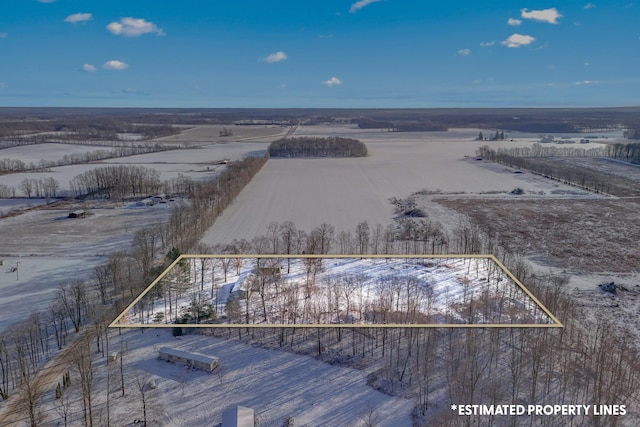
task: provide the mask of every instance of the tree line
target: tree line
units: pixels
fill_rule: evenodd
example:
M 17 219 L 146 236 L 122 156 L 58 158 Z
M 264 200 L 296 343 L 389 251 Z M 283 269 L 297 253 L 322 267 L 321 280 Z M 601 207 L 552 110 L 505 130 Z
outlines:
M 121 133 L 131 133 L 140 134 L 142 139 L 152 139 L 177 134 L 181 130 L 170 125 L 156 124 L 141 124 L 120 118 L 105 116 L 99 116 L 87 117 L 78 116 L 74 117 L 60 117 L 44 120 L 25 119 L 21 120 L 0 120 L 0 139 L 12 139 L 16 138 L 34 141 L 45 141 L 53 136 L 60 140 L 118 140 Z M 55 135 L 49 135 L 45 133 L 52 133 Z
M 562 165 L 552 159 L 553 155 L 545 155 L 541 153 L 558 152 L 564 152 L 570 155 L 580 156 L 581 149 L 570 149 L 566 150 L 543 147 L 539 149 L 535 146 L 541 144 L 534 144 L 534 148 L 530 150 L 525 147 L 510 149 L 501 149 L 495 150 L 485 146 L 479 148 L 475 154 L 485 159 L 511 167 L 527 170 L 549 178 L 561 181 L 566 184 L 577 186 L 581 188 L 599 193 L 607 193 L 611 191 L 611 183 L 601 174 L 585 168 L 570 167 L 566 165 Z M 595 148 L 596 152 L 588 149 L 587 153 L 594 156 L 601 156 L 605 150 Z
M 624 144 L 620 143 L 610 144 L 606 146 L 607 152 L 607 157 L 623 160 L 632 163 L 636 164 L 640 164 L 640 141 L 635 143 L 628 143 Z M 640 130 L 637 135 L 638 135 L 636 139 L 640 139 Z
M 4 174 L 22 172 L 34 170 L 44 170 L 55 167 L 93 162 L 112 158 L 125 157 L 141 154 L 171 150 L 180 148 L 182 147 L 156 144 L 154 145 L 147 145 L 125 146 L 115 147 L 109 150 L 96 150 L 89 152 L 68 154 L 56 161 L 52 160 L 42 159 L 38 163 L 32 162 L 27 163 L 21 160 L 17 159 L 6 158 L 0 159 L 0 175 Z
M 286 138 L 277 140 L 271 143 L 268 149 L 270 157 L 366 157 L 368 153 L 366 145 L 360 141 L 351 138 L 333 137 L 322 138 L 316 137 L 297 137 L 293 138 Z

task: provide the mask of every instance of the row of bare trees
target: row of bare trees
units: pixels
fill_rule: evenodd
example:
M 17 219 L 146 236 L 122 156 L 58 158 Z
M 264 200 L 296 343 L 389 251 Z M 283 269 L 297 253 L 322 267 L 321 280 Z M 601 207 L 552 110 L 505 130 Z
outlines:
M 579 168 L 559 162 L 558 160 L 543 158 L 548 156 L 537 155 L 527 156 L 509 154 L 514 150 L 508 149 L 500 149 L 496 151 L 485 146 L 478 149 L 477 154 L 488 160 L 494 161 L 508 166 L 526 170 L 572 185 L 581 187 L 590 191 L 601 192 L 606 192 L 610 191 L 610 182 L 602 175 L 586 168 Z M 598 157 L 604 155 L 605 149 L 600 149 L 601 154 L 596 154 Z
M 119 157 L 126 157 L 134 155 L 183 148 L 176 146 L 156 144 L 152 145 L 148 144 L 141 144 L 132 146 L 121 146 L 106 150 L 97 150 L 80 153 L 76 153 L 64 155 L 61 159 L 55 160 L 42 159 L 37 162 L 31 162 L 27 163 L 21 160 L 17 159 L 6 158 L 0 159 L 0 175 L 5 174 L 38 170 L 46 170 L 50 168 L 77 164 L 81 164 Z
M 140 166 L 130 165 L 110 165 L 103 167 L 97 168 L 86 171 L 74 177 L 69 184 L 71 192 L 77 197 L 88 195 L 93 195 L 111 198 L 122 198 L 128 196 L 136 196 L 157 193 L 161 187 L 160 175 L 157 170 Z
M 44 177 L 39 179 L 31 178 L 26 178 L 21 181 L 20 188 L 26 197 L 30 198 L 34 197 L 39 198 L 55 198 L 60 188 L 59 182 L 54 177 Z

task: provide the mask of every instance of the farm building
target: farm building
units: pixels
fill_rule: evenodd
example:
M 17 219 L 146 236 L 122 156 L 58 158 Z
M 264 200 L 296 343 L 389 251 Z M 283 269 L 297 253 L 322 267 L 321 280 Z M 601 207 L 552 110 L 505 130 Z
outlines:
M 85 218 L 86 216 L 86 212 L 83 210 L 78 210 L 70 213 L 69 212 L 68 218 Z
M 236 406 L 229 408 L 223 412 L 222 421 L 222 427 L 254 427 L 255 423 L 254 410 L 251 408 L 240 406 Z
M 189 352 L 166 347 L 159 348 L 159 359 L 195 368 L 210 372 L 214 370 L 218 364 L 218 358 L 195 352 Z

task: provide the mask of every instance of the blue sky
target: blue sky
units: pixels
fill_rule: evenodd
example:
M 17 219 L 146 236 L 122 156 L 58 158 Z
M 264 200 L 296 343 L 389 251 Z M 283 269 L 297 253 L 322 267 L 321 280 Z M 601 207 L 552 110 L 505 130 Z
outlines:
M 242 2 L 203 0 L 164 1 L 160 0 L 1 0 L 0 5 L 0 106 L 186 107 L 335 107 L 339 108 L 565 106 L 617 106 L 640 105 L 640 5 L 627 1 L 466 1 L 368 0 L 284 1 L 246 0 Z

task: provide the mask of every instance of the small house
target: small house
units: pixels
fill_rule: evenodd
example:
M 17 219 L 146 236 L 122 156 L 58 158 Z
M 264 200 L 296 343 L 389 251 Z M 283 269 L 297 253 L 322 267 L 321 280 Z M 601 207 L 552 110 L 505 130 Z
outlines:
M 222 427 L 255 427 L 255 418 L 254 409 L 242 406 L 234 406 L 224 411 L 222 417 Z
M 163 347 L 159 349 L 159 359 L 174 363 L 181 364 L 190 367 L 203 370 L 211 373 L 218 365 L 218 358 L 199 353 L 180 350 L 167 347 Z

